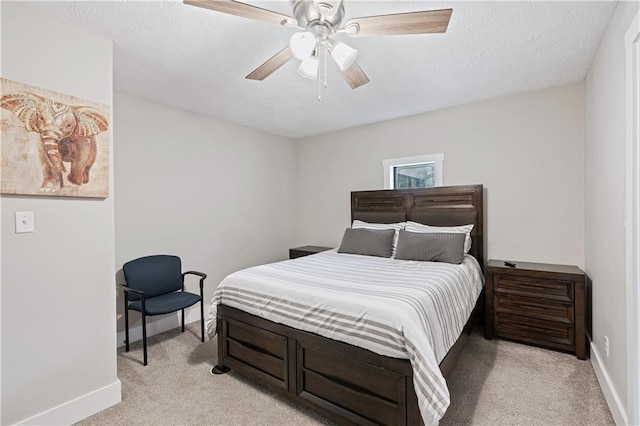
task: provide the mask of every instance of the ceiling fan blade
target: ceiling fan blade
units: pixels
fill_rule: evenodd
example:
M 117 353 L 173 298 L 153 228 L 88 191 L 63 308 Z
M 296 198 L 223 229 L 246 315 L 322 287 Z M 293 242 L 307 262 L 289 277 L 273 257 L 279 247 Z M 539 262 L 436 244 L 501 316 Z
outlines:
M 354 62 L 351 66 L 342 72 L 343 76 L 351 88 L 355 89 L 361 86 L 370 82 L 368 77 L 357 63 L 358 62 Z
M 345 26 L 343 32 L 352 37 L 363 37 L 383 35 L 419 34 L 432 33 L 442 33 L 446 32 L 453 9 L 442 9 L 437 10 L 413 12 L 366 17 L 350 19 Z
M 244 78 L 246 79 L 259 80 L 263 80 L 274 72 L 290 60 L 293 56 L 288 46 L 287 46 L 257 68 Z
M 194 6 L 232 15 L 279 25 L 289 22 L 294 21 L 292 17 L 268 10 L 253 6 L 240 2 L 232 0 L 184 0 L 184 4 Z

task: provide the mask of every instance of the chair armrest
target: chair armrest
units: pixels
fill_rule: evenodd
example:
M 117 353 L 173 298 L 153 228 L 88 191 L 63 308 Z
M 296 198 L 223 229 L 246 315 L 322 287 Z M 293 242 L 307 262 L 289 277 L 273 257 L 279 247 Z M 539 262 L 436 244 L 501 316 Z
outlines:
M 145 293 L 143 291 L 130 288 L 127 286 L 123 284 L 120 284 L 120 288 L 121 286 L 123 290 L 128 293 L 135 293 L 143 297 L 145 296 Z
M 207 277 L 208 276 L 204 273 L 196 271 L 187 271 L 183 273 L 182 274 L 183 279 L 184 281 L 184 277 L 188 274 L 196 275 L 200 277 L 200 281 L 199 283 L 201 291 L 203 289 L 204 281 Z
M 130 288 L 124 284 L 120 284 L 125 293 L 125 306 L 129 307 L 128 306 L 129 299 L 128 297 L 128 293 L 134 293 L 138 295 L 139 296 L 142 308 L 142 312 L 146 310 L 146 297 L 144 292 L 140 290 Z
M 192 274 L 197 275 L 203 278 L 203 279 L 207 278 L 207 275 L 204 273 L 196 271 L 187 271 L 182 274 L 183 276 L 188 274 Z

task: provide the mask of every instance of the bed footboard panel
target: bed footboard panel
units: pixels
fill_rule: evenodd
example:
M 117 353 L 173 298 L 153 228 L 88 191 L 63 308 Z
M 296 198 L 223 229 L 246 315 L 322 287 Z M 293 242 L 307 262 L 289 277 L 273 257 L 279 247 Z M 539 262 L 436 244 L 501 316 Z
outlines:
M 324 345 L 317 347 L 311 339 L 302 338 L 297 341 L 297 373 L 296 394 L 301 398 L 336 412 L 357 424 L 407 425 L 406 408 L 407 376 L 401 373 L 354 359 L 348 351 L 335 350 Z
M 421 420 L 412 381 L 412 371 L 409 361 L 379 356 L 370 351 L 265 320 L 235 309 L 220 304 L 218 320 L 218 344 L 219 364 L 230 368 L 240 374 L 281 393 L 334 419 L 343 424 L 372 425 L 421 425 Z
M 385 357 L 364 349 L 272 322 L 224 305 L 218 305 L 218 365 L 227 367 L 269 388 L 280 392 L 299 403 L 314 409 L 342 424 L 415 426 L 423 425 L 413 384 L 413 374 L 409 360 Z M 451 372 L 469 334 L 477 320 L 478 306 L 483 302 L 481 296 L 465 327 L 464 331 L 440 365 L 445 377 Z
M 219 358 L 220 364 L 252 377 L 264 385 L 288 391 L 289 383 L 289 361 L 288 340 L 286 336 L 230 318 L 222 318 L 218 320 L 219 332 Z

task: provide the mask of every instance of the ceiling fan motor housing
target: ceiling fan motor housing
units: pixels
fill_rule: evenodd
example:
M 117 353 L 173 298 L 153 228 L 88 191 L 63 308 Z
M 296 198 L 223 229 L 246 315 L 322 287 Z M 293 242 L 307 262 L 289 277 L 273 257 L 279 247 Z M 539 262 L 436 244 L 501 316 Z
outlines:
M 343 2 L 338 2 L 334 0 L 293 0 L 293 15 L 301 28 L 306 28 L 320 38 L 326 37 L 331 33 L 335 32 L 344 17 L 344 9 Z M 337 7 L 335 3 L 340 3 Z

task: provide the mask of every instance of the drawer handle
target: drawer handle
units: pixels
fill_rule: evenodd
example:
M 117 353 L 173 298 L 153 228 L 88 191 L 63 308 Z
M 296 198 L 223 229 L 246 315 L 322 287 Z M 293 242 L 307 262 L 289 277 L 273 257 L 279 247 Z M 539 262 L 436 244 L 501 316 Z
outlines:
M 540 286 L 538 286 L 526 284 L 524 285 L 519 285 L 518 287 L 524 290 L 530 289 L 528 290 L 543 291 L 547 291 L 552 290 L 548 287 Z
M 503 294 L 508 292 L 519 293 L 535 293 L 536 297 L 553 296 L 559 296 L 571 298 L 571 294 L 568 292 L 569 288 L 553 288 L 537 286 L 527 285 L 507 286 L 499 286 L 497 291 Z
M 549 309 L 545 307 L 541 307 L 532 305 L 528 305 L 524 304 L 526 305 L 518 305 L 518 307 L 527 309 L 531 310 L 542 311 L 548 311 Z
M 510 301 L 503 304 L 505 308 L 518 309 L 528 311 L 542 312 L 547 313 L 551 315 L 559 315 L 564 316 L 567 306 L 544 306 L 532 305 L 525 303 L 521 303 Z M 497 304 L 500 306 L 500 303 Z

